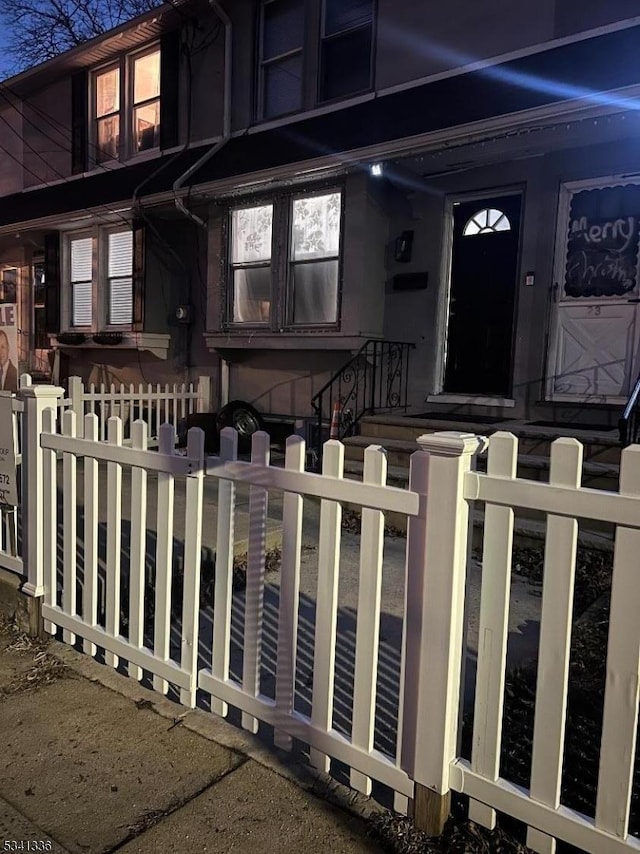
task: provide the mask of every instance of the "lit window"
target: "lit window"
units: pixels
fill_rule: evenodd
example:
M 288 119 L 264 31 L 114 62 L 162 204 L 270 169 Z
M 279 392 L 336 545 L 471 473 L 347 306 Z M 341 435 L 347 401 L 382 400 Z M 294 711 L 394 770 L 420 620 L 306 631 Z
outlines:
M 127 58 L 123 58 L 119 64 L 97 72 L 93 75 L 94 97 L 94 133 L 95 159 L 97 163 L 123 158 L 131 154 L 158 148 L 160 143 L 160 51 L 158 47 L 150 51 L 129 57 L 129 69 L 130 87 L 125 86 Z M 129 140 L 124 139 L 124 127 L 129 127 Z
M 463 231 L 463 236 L 470 236 L 511 230 L 511 226 L 507 216 L 502 212 L 496 209 L 487 208 L 479 211 L 470 218 L 466 224 Z
M 95 78 L 96 104 L 96 161 L 101 162 L 117 158 L 119 153 L 120 117 L 120 69 L 116 67 L 97 74 Z
M 340 234 L 341 193 L 335 192 L 325 195 L 311 196 L 294 199 L 292 204 L 291 247 L 290 267 L 291 271 L 291 322 L 296 325 L 336 323 L 337 319 Z
M 271 269 L 273 206 L 269 205 L 233 210 L 231 219 L 232 319 L 234 323 L 268 323 L 270 318 L 271 296 Z
M 260 93 L 261 103 L 261 114 L 263 118 L 271 118 L 301 109 L 302 101 L 303 46 L 304 34 L 304 3 L 300 0 L 271 0 L 262 4 L 261 49 L 260 63 L 261 81 Z

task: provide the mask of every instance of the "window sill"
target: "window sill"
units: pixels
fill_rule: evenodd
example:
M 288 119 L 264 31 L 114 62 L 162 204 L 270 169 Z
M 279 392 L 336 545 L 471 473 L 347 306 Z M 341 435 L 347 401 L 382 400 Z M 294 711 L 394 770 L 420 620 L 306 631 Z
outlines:
M 494 406 L 507 408 L 511 408 L 515 407 L 515 400 L 511 398 L 506 398 L 490 396 L 474 395 L 452 394 L 440 393 L 442 394 L 429 395 L 426 400 L 428 403 L 436 403 L 465 405 Z
M 297 334 L 285 333 L 268 333 L 262 330 L 255 330 L 240 332 L 235 331 L 227 333 L 204 333 L 205 343 L 211 352 L 230 349 L 237 350 L 243 349 L 264 350 L 276 349 L 281 350 L 358 350 L 370 336 L 366 335 L 346 335 L 338 331 L 319 328 L 313 331 L 309 329 Z
M 50 336 L 52 347 L 62 349 L 77 350 L 81 349 L 86 350 L 129 350 L 148 351 L 160 359 L 167 360 L 171 336 L 167 334 L 160 334 L 140 333 L 128 331 L 123 331 L 121 340 L 117 343 L 101 344 L 93 340 L 92 333 L 87 333 L 84 341 L 77 344 L 64 343 L 55 335 Z

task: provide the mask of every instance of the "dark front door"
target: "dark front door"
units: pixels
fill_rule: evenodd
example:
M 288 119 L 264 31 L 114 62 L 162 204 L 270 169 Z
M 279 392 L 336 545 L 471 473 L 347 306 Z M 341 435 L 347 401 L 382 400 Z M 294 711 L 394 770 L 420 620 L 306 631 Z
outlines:
M 521 198 L 518 194 L 455 204 L 454 211 L 451 281 L 444 391 L 450 393 L 506 396 L 510 390 L 513 315 L 517 275 Z

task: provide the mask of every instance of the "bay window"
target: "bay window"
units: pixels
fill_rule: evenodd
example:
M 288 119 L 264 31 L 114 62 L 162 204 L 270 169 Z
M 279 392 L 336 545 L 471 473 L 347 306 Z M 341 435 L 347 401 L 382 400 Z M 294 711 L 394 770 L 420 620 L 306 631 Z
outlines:
M 231 210 L 230 221 L 228 309 L 227 318 L 230 325 L 267 325 L 275 328 L 337 325 L 338 321 L 342 194 L 339 190 L 281 197 L 271 203 Z
M 66 256 L 65 267 L 68 286 L 65 290 L 66 297 L 65 326 L 71 329 L 98 331 L 104 328 L 125 328 L 131 326 L 133 311 L 133 234 L 130 228 L 94 228 L 93 230 L 68 235 L 66 243 Z

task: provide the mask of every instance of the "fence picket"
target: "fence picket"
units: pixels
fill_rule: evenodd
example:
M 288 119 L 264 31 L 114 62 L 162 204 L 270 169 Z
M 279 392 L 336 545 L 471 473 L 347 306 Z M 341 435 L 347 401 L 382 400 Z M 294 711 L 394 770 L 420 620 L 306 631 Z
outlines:
M 262 647 L 262 633 L 266 547 L 266 525 L 268 501 L 267 489 L 261 486 L 251 485 L 249 492 L 249 535 L 246 576 L 243 672 L 243 688 L 246 693 L 254 697 L 258 695 L 260 684 L 260 670 Z M 262 431 L 257 431 L 252 438 L 251 462 L 257 466 L 268 466 L 270 455 L 270 439 L 268 434 Z M 258 730 L 258 720 L 253 716 L 242 712 L 242 727 L 256 734 Z
M 384 544 L 384 513 L 363 507 L 362 511 L 355 663 L 352 740 L 355 746 L 370 752 L 373 748 L 377 683 L 383 550 Z M 385 485 L 387 476 L 387 460 L 385 450 L 380 446 L 373 445 L 365 449 L 363 479 L 365 484 Z M 352 769 L 350 773 L 350 786 L 369 796 L 372 789 L 372 779 L 358 771 Z
M 43 524 L 43 565 L 44 603 L 52 608 L 57 606 L 57 562 L 58 558 L 57 505 L 57 473 L 56 452 L 48 449 L 43 449 L 43 505 L 44 509 Z M 55 433 L 57 421 L 56 412 L 52 409 L 48 408 L 43 411 L 43 433 Z M 57 626 L 49 621 L 44 621 L 44 630 L 51 634 L 56 634 Z
M 107 547 L 106 570 L 106 598 L 105 631 L 113 637 L 118 637 L 120 628 L 121 548 L 122 467 L 119 463 L 108 462 L 107 467 Z M 121 446 L 123 437 L 121 418 L 112 415 L 108 421 L 108 443 Z M 118 666 L 118 656 L 108 650 L 105 655 L 105 662 L 114 668 Z
M 285 493 L 283 500 L 283 536 L 278 631 L 276 682 L 276 707 L 287 715 L 291 715 L 294 709 L 300 574 L 300 563 L 302 543 L 303 498 L 295 493 Z M 285 468 L 291 471 L 304 472 L 305 456 L 305 442 L 301 437 L 291 436 L 286 440 Z M 292 740 L 290 735 L 277 730 L 274 735 L 274 743 L 282 749 L 291 750 Z
M 234 481 L 220 479 L 218 486 L 218 508 L 216 542 L 216 555 L 214 589 L 214 612 L 212 666 L 212 674 L 218 679 L 227 681 L 229 674 L 232 586 L 234 549 L 234 527 L 236 487 Z M 237 460 L 237 432 L 228 426 L 221 431 L 219 457 L 224 462 Z M 224 717 L 227 713 L 227 703 L 216 697 L 211 697 L 211 710 Z
M 144 641 L 144 630 L 146 563 L 147 491 L 147 472 L 144 468 L 132 467 L 131 474 L 131 531 L 129 585 L 129 641 L 135 648 L 142 648 Z M 132 423 L 132 448 L 147 451 L 147 426 L 144 421 L 138 419 Z M 139 681 L 143 676 L 143 669 L 133 662 L 129 662 L 129 676 Z
M 338 502 L 323 499 L 321 503 L 318 545 L 318 568 L 312 704 L 312 724 L 326 733 L 331 729 L 333 718 L 336 632 L 342 509 Z M 330 440 L 323 445 L 322 476 L 342 479 L 344 466 L 344 447 L 340 441 Z M 330 771 L 330 756 L 312 747 L 310 751 L 310 760 L 312 765 L 326 773 Z
M 187 457 L 198 462 L 197 470 L 186 478 L 185 531 L 183 574 L 183 590 L 181 666 L 190 676 L 190 689 L 181 688 L 180 695 L 182 704 L 195 708 L 196 698 L 198 654 L 201 558 L 202 544 L 202 518 L 204 486 L 204 432 L 199 428 L 191 428 L 187 438 Z
M 98 398 L 99 400 L 100 422 L 100 441 L 107 441 L 106 430 L 106 426 L 107 416 L 105 384 L 103 382 L 100 386 L 100 390 Z
M 64 497 L 63 514 L 63 589 L 62 606 L 65 613 L 71 616 L 76 616 L 77 543 L 76 526 L 77 503 L 76 488 L 76 458 L 74 454 L 63 453 L 63 493 Z M 63 417 L 63 434 L 74 439 L 76 432 L 76 413 L 68 410 Z M 64 628 L 63 633 L 63 640 L 71 645 L 75 644 L 75 634 Z
M 596 826 L 624 839 L 627 835 L 634 766 L 638 713 L 640 649 L 640 586 L 638 582 L 637 562 L 640 551 L 640 530 L 620 527 L 616 531 L 610 607 L 603 723 L 596 807 Z M 621 455 L 620 478 L 620 495 L 640 496 L 640 444 L 625 448 Z
M 560 797 L 564 748 L 570 649 L 578 527 L 577 519 L 548 515 L 544 556 L 544 567 L 537 682 L 530 790 L 531 797 L 556 809 L 560 803 Z M 554 442 L 551 449 L 550 483 L 576 488 L 580 488 L 584 449 L 576 439 L 562 438 Z M 531 827 L 527 830 L 527 846 L 540 854 L 555 854 L 556 839 Z
M 156 533 L 157 539 L 156 558 L 154 638 L 154 655 L 165 663 L 170 658 L 171 591 L 173 543 L 174 475 L 160 472 L 158 476 L 157 499 L 157 522 Z M 159 430 L 159 442 L 158 453 L 173 456 L 175 445 L 175 434 L 172 425 L 162 425 Z M 153 683 L 155 691 L 166 694 L 168 687 L 168 681 L 154 674 Z
M 498 779 L 500 754 L 508 629 L 508 615 L 510 591 L 514 513 L 512 508 L 486 504 L 485 513 L 480 613 L 478 635 L 478 652 L 473 736 L 472 769 L 493 780 Z M 488 454 L 487 473 L 494 477 L 514 478 L 516 473 L 518 441 L 512 433 L 499 432 L 492 436 Z M 469 805 L 470 819 L 492 830 L 495 826 L 496 814 L 493 808 L 472 799 Z
M 99 469 L 97 460 L 85 455 L 84 462 L 84 511 L 83 533 L 84 539 L 83 602 L 83 621 L 89 626 L 94 628 L 97 624 L 98 582 L 98 553 Z M 88 414 L 83 418 L 84 426 L 84 438 L 90 441 L 98 442 L 98 417 L 94 414 Z M 83 639 L 84 652 L 92 656 L 96 654 L 96 645 L 87 639 Z

